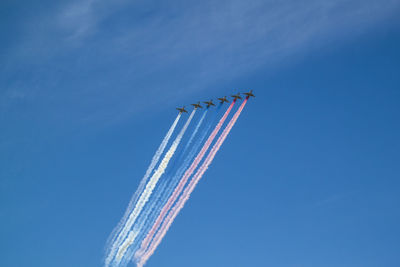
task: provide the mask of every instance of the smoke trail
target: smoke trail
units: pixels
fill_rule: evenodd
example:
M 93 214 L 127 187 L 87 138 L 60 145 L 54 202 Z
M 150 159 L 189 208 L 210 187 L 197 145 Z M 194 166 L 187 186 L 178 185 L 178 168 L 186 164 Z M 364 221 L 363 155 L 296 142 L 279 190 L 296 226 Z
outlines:
M 143 241 L 140 249 L 136 255 L 140 255 L 147 247 L 152 237 L 162 221 L 165 215 L 177 198 L 182 191 L 187 181 L 202 159 L 217 134 L 221 128 L 224 122 L 229 114 L 235 103 L 235 101 L 233 101 L 213 131 L 210 135 L 203 147 L 189 168 L 185 173 L 180 182 L 166 203 L 156 221 L 144 240 Z
M 208 109 L 207 109 L 203 111 L 203 113 L 195 126 L 193 131 L 184 148 L 185 149 L 181 149 L 181 151 L 177 151 L 175 159 L 171 164 L 171 167 L 167 170 L 166 171 L 166 175 L 170 176 L 171 175 L 172 175 L 179 166 L 178 164 L 185 158 L 186 158 L 186 153 L 191 144 L 192 144 L 193 140 L 196 136 L 208 112 Z M 168 179 L 164 179 L 164 180 L 160 186 L 162 188 L 164 188 L 166 183 L 168 184 Z M 161 189 L 157 189 L 158 192 Z
M 202 165 L 198 170 L 189 184 L 185 189 L 183 193 L 176 204 L 170 212 L 154 238 L 150 246 L 144 254 L 140 258 L 140 254 L 138 254 L 139 258 L 137 266 L 140 267 L 144 265 L 149 258 L 154 252 L 157 247 L 162 240 L 169 228 L 172 223 L 190 196 L 199 181 L 213 160 L 216 154 L 225 140 L 238 118 L 247 102 L 248 98 L 247 97 L 224 130 L 223 132 L 216 142 L 205 160 Z M 142 247 L 141 251 L 145 249 L 147 247 Z
M 161 143 L 154 155 L 149 166 L 146 171 L 146 172 L 141 181 L 136 191 L 132 197 L 130 201 L 123 217 L 120 221 L 116 228 L 111 233 L 108 241 L 107 242 L 107 246 L 109 247 L 111 243 L 115 243 L 118 236 L 116 233 L 120 232 L 123 226 L 123 225 L 131 211 L 134 203 L 135 203 L 142 192 L 147 182 L 150 175 L 157 164 L 169 141 L 181 117 L 181 113 L 179 113 Z M 109 250 L 113 250 L 112 246 Z M 110 251 L 107 252 L 110 254 Z
M 133 210 L 130 214 L 127 220 L 125 226 L 121 230 L 116 241 L 110 251 L 109 255 L 106 260 L 106 266 L 108 266 L 114 256 L 116 248 L 121 242 L 121 238 L 124 238 L 136 220 L 141 211 L 149 199 L 158 181 L 164 172 L 167 167 L 170 160 L 174 154 L 182 138 L 194 115 L 197 110 L 193 110 L 190 116 L 182 129 L 176 138 L 168 151 L 162 160 L 158 168 L 154 173 L 152 177 L 150 178 L 143 191 Z
M 215 113 L 214 111 L 211 117 L 207 123 L 206 130 L 203 130 L 203 134 L 205 131 L 205 134 L 208 133 L 208 132 L 215 121 L 217 117 L 217 116 L 220 112 L 221 108 L 222 105 L 220 103 L 217 107 Z M 193 134 L 186 145 L 183 151 L 183 153 L 181 153 L 181 157 L 179 159 L 179 161 L 181 161 L 183 157 L 184 159 L 185 153 L 188 149 L 192 141 L 192 140 L 195 136 L 195 134 Z M 207 113 L 209 112 L 209 108 L 206 108 L 205 112 Z M 198 129 L 197 130 L 198 132 Z M 196 133 L 196 130 L 195 131 Z
M 210 127 L 211 127 L 212 121 L 210 121 L 205 129 L 203 129 L 199 138 L 191 149 L 178 169 L 172 177 L 164 180 L 163 182 L 154 194 L 154 200 L 148 203 L 151 205 L 146 206 L 144 211 L 142 213 L 137 222 L 134 226 L 132 236 L 127 242 L 127 246 L 133 245 L 125 254 L 125 258 L 131 258 L 140 244 L 132 244 L 136 240 L 141 240 L 142 236 L 146 233 L 158 214 L 161 210 L 165 202 L 171 194 L 173 190 L 188 167 L 201 145 L 208 132 Z M 194 131 L 189 141 L 193 139 L 198 131 L 208 111 L 209 110 L 205 110 Z
M 212 125 L 213 125 L 218 115 L 222 105 L 220 103 L 210 119 L 211 120 L 207 122 L 207 126 L 202 131 L 200 136 L 193 147 L 190 150 L 188 154 L 184 159 L 184 161 L 174 175 L 170 182 L 169 179 L 164 179 L 163 184 L 157 189 L 157 193 L 155 193 L 155 200 L 151 202 L 152 207 L 146 207 L 146 211 L 143 212 L 139 219 L 138 223 L 134 227 L 133 231 L 140 231 L 140 233 L 136 233 L 133 235 L 136 239 L 131 242 L 137 241 L 130 246 L 124 257 L 130 259 L 136 251 L 140 245 L 139 241 L 142 239 L 152 225 L 171 193 L 179 182 L 180 179 L 192 161 L 203 142 Z M 200 119 L 199 123 L 201 123 L 203 119 Z M 209 111 L 208 107 L 205 112 Z M 193 133 L 191 137 L 195 137 Z M 195 129 L 194 133 L 197 131 Z
M 146 206 L 144 210 L 138 220 L 133 229 L 134 232 L 145 232 L 143 228 L 148 223 L 154 221 L 150 217 L 151 214 L 157 214 L 163 205 L 163 200 L 166 200 L 173 190 L 186 169 L 188 168 L 190 163 L 193 159 L 206 135 L 210 126 L 211 126 L 211 122 L 209 122 L 210 125 L 203 130 L 201 135 L 194 145 L 190 150 L 187 156 L 185 157 L 183 162 L 175 173 L 176 174 L 171 173 L 172 178 L 170 180 L 168 175 L 156 190 L 154 194 L 154 200 L 148 203 L 151 205 Z M 203 112 L 203 114 L 190 137 L 185 149 L 186 150 L 197 134 L 208 112 L 208 109 Z M 182 157 L 185 153 L 185 150 L 182 154 Z
M 206 109 L 203 114 L 197 125 L 185 147 L 182 153 L 182 155 L 184 155 L 186 151 L 187 151 L 193 140 L 200 128 L 208 112 L 208 109 Z

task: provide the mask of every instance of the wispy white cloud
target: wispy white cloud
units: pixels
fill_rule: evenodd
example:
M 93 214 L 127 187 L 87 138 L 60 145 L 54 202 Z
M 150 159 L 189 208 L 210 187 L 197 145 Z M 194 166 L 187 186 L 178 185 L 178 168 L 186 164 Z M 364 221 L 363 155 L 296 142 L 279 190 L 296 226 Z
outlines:
M 75 0 L 71 2 L 67 2 L 64 7 L 60 8 L 60 11 L 54 15 L 57 26 L 67 32 L 65 38 L 72 42 L 85 38 L 99 30 L 99 24 L 105 19 L 117 12 L 119 8 L 123 8 L 123 5 L 128 1 L 124 0 L 116 0 L 112 1 L 108 0 L 85 0 L 77 1 Z
M 86 34 L 92 29 L 96 26 L 97 21 L 98 17 L 94 12 L 94 4 L 97 0 L 86 0 L 73 3 L 62 11 L 58 17 L 58 21 L 61 27 L 71 32 L 69 37 L 74 39 L 81 37 Z
M 329 44 L 333 41 L 352 38 L 396 13 L 400 6 L 400 0 L 352 0 L 316 0 L 294 1 L 259 0 L 249 1 L 236 0 L 210 1 L 167 1 L 169 2 L 87 0 L 72 2 L 61 8 L 55 14 L 51 13 L 46 21 L 56 21 L 45 25 L 39 33 L 30 35 L 33 43 L 38 40 L 41 45 L 36 45 L 34 49 L 27 49 L 28 41 L 21 46 L 26 53 L 42 55 L 35 62 L 54 75 L 44 75 L 44 79 L 52 79 L 49 83 L 71 88 L 60 93 L 57 97 L 86 104 L 85 115 L 79 114 L 84 120 L 109 117 L 122 119 L 141 110 L 147 106 L 160 104 L 168 97 L 174 96 L 174 101 L 201 90 L 228 83 L 234 78 L 243 76 L 262 66 L 275 67 L 317 47 Z M 142 98 L 145 104 L 133 103 L 134 95 Z M 53 66 L 60 70 L 53 74 Z

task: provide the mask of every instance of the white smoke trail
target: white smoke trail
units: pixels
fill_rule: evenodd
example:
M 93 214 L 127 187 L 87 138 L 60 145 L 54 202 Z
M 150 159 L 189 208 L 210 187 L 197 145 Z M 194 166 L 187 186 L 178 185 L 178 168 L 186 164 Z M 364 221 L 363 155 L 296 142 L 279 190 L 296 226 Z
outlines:
M 190 150 L 188 154 L 174 175 L 167 181 L 159 187 L 155 193 L 153 193 L 154 199 L 145 208 L 135 224 L 132 230 L 134 234 L 132 233 L 131 237 L 123 242 L 132 244 L 132 247 L 129 248 L 129 251 L 125 252 L 125 257 L 130 258 L 135 252 L 137 248 L 141 244 L 134 244 L 135 239 L 140 240 L 144 234 L 146 234 L 149 223 L 152 223 L 161 210 L 163 206 L 165 201 L 172 192 L 178 183 L 180 178 L 189 166 L 195 155 L 202 143 L 211 125 L 211 121 L 209 125 L 203 130 L 201 135 L 194 145 Z M 206 109 L 195 128 L 188 142 L 189 143 L 193 140 L 200 128 L 208 111 Z
M 160 185 L 160 186 L 154 194 L 154 201 L 149 202 L 149 204 L 142 213 L 134 226 L 132 231 L 136 232 L 140 232 L 141 235 L 145 233 L 144 227 L 153 220 L 149 217 L 154 217 L 163 206 L 163 202 L 162 200 L 167 198 L 171 193 L 175 187 L 178 182 L 180 178 L 188 167 L 205 137 L 211 124 L 209 127 L 207 127 L 203 130 L 201 135 L 194 145 L 190 150 L 188 155 L 184 159 L 183 163 L 179 167 L 175 174 L 171 173 L 171 176 L 168 176 L 168 181 L 164 181 L 164 184 Z M 203 113 L 188 141 L 182 154 L 183 156 L 185 153 L 185 151 L 193 141 L 199 130 L 208 112 L 208 109 L 203 112 Z M 137 238 L 136 236 L 140 233 L 133 235 Z M 156 214 L 152 216 L 152 214 Z
M 146 172 L 141 181 L 138 188 L 129 203 L 125 213 L 123 217 L 115 229 L 113 230 L 107 243 L 107 246 L 111 248 L 109 248 L 108 255 L 105 261 L 107 267 L 115 250 L 116 246 L 119 242 L 120 236 L 116 234 L 119 233 L 123 227 L 129 214 L 130 214 L 134 203 L 135 203 L 142 192 L 152 172 L 157 164 L 169 141 L 180 119 L 182 114 L 179 113 L 165 136 L 157 150 L 154 155 L 149 166 L 146 171 Z M 111 243 L 113 245 L 110 247 Z
M 119 236 L 123 238 L 127 235 L 129 230 L 135 222 L 140 213 L 149 199 L 158 181 L 165 171 L 167 167 L 170 160 L 174 154 L 182 138 L 194 115 L 197 110 L 193 110 L 190 116 L 182 129 L 176 138 L 168 151 L 161 162 L 158 168 L 150 179 L 146 185 L 144 190 L 129 217 L 124 228 L 120 232 Z M 135 238 L 130 238 L 128 242 L 122 241 L 118 245 L 117 263 L 121 260 L 127 248 L 131 245 Z M 109 264 L 114 256 L 115 250 L 114 250 L 112 255 L 110 255 Z M 132 234 L 131 237 L 138 235 L 136 234 Z M 124 250 L 122 246 L 125 248 Z
M 200 151 L 194 160 L 191 165 L 186 171 L 179 183 L 174 190 L 174 191 L 162 209 L 158 217 L 152 227 L 143 241 L 142 240 L 141 246 L 139 251 L 137 251 L 135 257 L 140 258 L 143 253 L 145 253 L 146 249 L 150 243 L 157 230 L 159 226 L 163 221 L 173 204 L 178 198 L 187 182 L 189 178 L 197 167 L 200 162 L 205 155 L 212 142 L 218 133 L 233 107 L 236 101 L 233 101 L 220 120 L 210 135 Z
M 180 197 L 178 201 L 172 209 L 166 218 L 163 223 L 147 250 L 142 254 L 137 255 L 139 256 L 137 266 L 143 266 L 156 249 L 168 230 L 174 220 L 186 203 L 197 184 L 204 174 L 213 160 L 216 154 L 225 140 L 238 118 L 247 102 L 248 98 L 246 98 L 220 136 L 203 163 L 196 173 L 193 178 Z

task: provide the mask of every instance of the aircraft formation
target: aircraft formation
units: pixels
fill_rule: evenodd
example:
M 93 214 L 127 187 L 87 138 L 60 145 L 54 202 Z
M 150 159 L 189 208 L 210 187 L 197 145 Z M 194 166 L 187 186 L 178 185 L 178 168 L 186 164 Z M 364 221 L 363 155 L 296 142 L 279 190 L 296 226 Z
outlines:
M 179 111 L 155 153 L 124 215 L 110 236 L 103 267 L 126 267 L 133 261 L 137 267 L 143 267 L 148 260 L 153 254 L 165 236 L 173 222 L 185 205 L 197 185 L 204 175 L 244 109 L 250 97 L 255 97 L 252 91 L 245 93 L 240 93 L 233 95 L 229 98 L 225 96 L 214 100 L 201 101 L 191 104 L 190 116 L 181 116 L 188 111 L 184 107 L 178 109 Z M 185 132 L 191 135 L 184 138 Z M 194 117 L 197 112 L 202 116 Z M 193 127 L 188 126 L 195 121 Z M 243 99 L 239 104 L 237 99 Z M 183 119 L 185 123 L 178 123 Z M 179 156 L 174 155 L 179 152 Z
M 211 106 L 215 106 L 212 99 L 211 100 L 202 102 L 205 104 L 206 108 L 210 108 Z M 242 93 L 242 94 L 246 96 L 246 98 L 255 97 L 255 96 L 252 91 L 254 90 L 250 90 L 249 92 Z M 220 104 L 223 104 L 224 102 L 228 103 L 230 102 L 225 95 L 224 97 L 220 98 L 218 98 Z M 230 96 L 234 99 L 232 100 L 235 101 L 238 99 L 242 99 L 241 94 L 241 93 L 238 93 Z M 195 109 L 199 108 L 203 108 L 203 106 L 201 106 L 200 101 L 199 102 L 195 104 L 191 104 L 194 108 Z M 185 106 L 181 107 L 183 108 L 176 108 L 179 112 L 180 113 L 187 113 L 187 111 L 185 108 Z

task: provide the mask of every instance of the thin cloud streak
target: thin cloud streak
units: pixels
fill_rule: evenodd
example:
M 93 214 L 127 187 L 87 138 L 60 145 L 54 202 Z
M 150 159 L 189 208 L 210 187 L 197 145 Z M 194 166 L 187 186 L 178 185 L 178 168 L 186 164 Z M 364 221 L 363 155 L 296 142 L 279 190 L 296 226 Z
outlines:
M 31 80 L 27 79 L 24 83 L 32 83 L 41 79 L 44 85 L 36 93 L 44 103 L 37 103 L 43 106 L 55 87 L 63 88 L 56 97 L 61 106 L 67 100 L 71 106 L 78 102 L 84 108 L 75 111 L 77 117 L 85 123 L 100 120 L 104 123 L 124 120 L 150 107 L 161 109 L 173 106 L 184 98 L 205 90 L 215 89 L 262 67 L 268 67 L 272 70 L 283 64 L 288 64 L 304 53 L 337 40 L 352 38 L 396 14 L 400 6 L 400 0 L 371 1 L 347 1 L 343 0 L 327 1 L 314 0 L 298 1 L 264 1 L 258 0 L 247 2 L 237 0 L 225 1 L 170 1 L 166 4 L 143 1 L 130 2 L 123 0 L 111 1 L 87 0 L 83 2 L 73 2 L 60 9 L 49 21 L 56 20 L 56 24 L 47 23 L 37 35 L 27 33 L 32 44 L 41 43 L 27 52 L 29 40 L 22 45 L 24 54 L 32 54 L 31 60 L 40 66 L 35 76 Z M 140 103 L 132 104 L 135 98 L 143 99 Z M 59 72 L 52 72 L 56 65 Z M 167 99 L 172 100 L 159 107 Z M 12 55 L 8 63 L 13 62 Z M 53 32 L 59 33 L 55 38 Z

